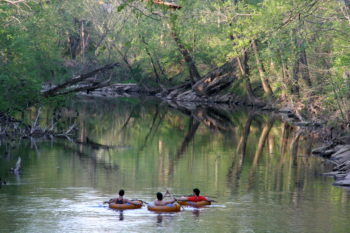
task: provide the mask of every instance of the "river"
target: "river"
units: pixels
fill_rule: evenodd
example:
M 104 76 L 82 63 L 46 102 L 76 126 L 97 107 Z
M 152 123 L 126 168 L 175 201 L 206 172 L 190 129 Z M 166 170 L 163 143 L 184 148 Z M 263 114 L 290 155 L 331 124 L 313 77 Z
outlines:
M 350 232 L 350 196 L 347 190 L 332 185 L 333 179 L 321 175 L 331 168 L 322 159 L 309 155 L 315 143 L 311 135 L 298 128 L 289 125 L 273 114 L 237 108 L 219 110 L 213 107 L 204 107 L 175 109 L 167 104 L 154 100 L 123 98 L 116 99 L 80 98 L 58 112 L 48 108 L 44 113 L 40 123 L 47 124 L 54 114 L 59 121 L 58 127 L 67 127 L 75 122 L 78 129 L 76 139 L 30 140 L 23 139 L 20 143 L 2 141 L 0 148 L 0 175 L 8 184 L 0 188 L 0 232 L 189 232 L 299 232 Z M 148 201 L 155 199 L 155 192 L 169 190 L 176 196 L 191 194 L 193 188 L 199 188 L 202 194 L 217 200 L 207 208 L 184 208 L 181 212 L 172 214 L 157 214 L 149 211 L 145 208 L 121 212 L 110 210 L 102 202 L 116 196 L 120 188 L 126 189 L 126 198 Z M 21 173 L 16 176 L 8 171 L 16 162 L 19 156 L 22 160 Z

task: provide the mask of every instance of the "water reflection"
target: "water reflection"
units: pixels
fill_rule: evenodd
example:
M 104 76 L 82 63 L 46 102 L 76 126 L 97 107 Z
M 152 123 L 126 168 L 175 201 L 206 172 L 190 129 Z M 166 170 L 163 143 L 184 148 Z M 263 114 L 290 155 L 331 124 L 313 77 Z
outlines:
M 196 219 L 198 219 L 200 215 L 200 210 L 198 208 L 194 208 L 192 211 L 193 215 L 195 218 Z
M 313 144 L 313 137 L 309 132 L 282 122 L 278 116 L 250 109 L 206 107 L 173 103 L 169 105 L 155 101 L 129 99 L 109 100 L 83 99 L 64 109 L 48 109 L 42 123 L 51 122 L 52 115 L 60 119 L 57 127 L 65 128 L 75 122 L 78 126 L 77 138 L 73 140 L 57 139 L 50 141 L 25 141 L 11 145 L 3 142 L 0 147 L 0 176 L 11 184 L 1 189 L 0 196 L 0 219 L 0 231 L 12 231 L 40 232 L 44 230 L 81 231 L 98 231 L 101 223 L 106 231 L 118 229 L 122 231 L 153 232 L 160 230 L 180 232 L 202 231 L 209 232 L 321 232 L 325 229 L 335 232 L 344 232 L 350 225 L 342 216 L 350 215 L 349 195 L 341 189 L 330 186 L 332 181 L 319 175 L 327 168 L 325 164 L 309 154 Z M 157 191 L 170 189 L 179 194 L 185 194 L 197 186 L 205 196 L 213 196 L 221 205 L 217 207 L 201 209 L 188 208 L 174 215 L 149 213 L 145 208 L 133 211 L 117 212 L 106 210 L 91 210 L 86 208 L 104 200 L 121 188 L 127 189 L 131 199 L 152 200 Z M 18 155 L 22 157 L 22 172 L 20 181 L 7 171 L 15 165 Z M 45 219 L 57 230 L 49 227 L 38 218 Z M 79 222 L 81 229 L 73 227 L 74 221 Z M 19 207 L 28 211 L 16 212 Z M 47 201 L 53 205 L 47 208 Z M 327 218 L 333 215 L 332 222 Z M 77 203 L 73 209 L 71 203 Z M 337 225 L 337 229 L 328 227 Z
M 162 214 L 158 214 L 157 217 L 157 225 L 160 226 L 163 221 L 163 215 Z
M 124 220 L 124 211 L 120 210 L 122 211 L 119 211 L 119 220 L 122 221 Z
M 156 215 L 156 226 L 158 227 L 162 227 L 166 226 L 170 224 L 173 224 L 176 219 L 176 214 L 160 213 Z

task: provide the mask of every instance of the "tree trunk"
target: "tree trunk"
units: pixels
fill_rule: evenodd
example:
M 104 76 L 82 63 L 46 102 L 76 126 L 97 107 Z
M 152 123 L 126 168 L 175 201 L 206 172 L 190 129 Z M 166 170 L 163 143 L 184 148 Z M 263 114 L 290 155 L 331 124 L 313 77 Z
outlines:
M 146 53 L 150 58 L 151 64 L 156 78 L 156 82 L 159 83 L 160 81 L 160 75 L 159 75 L 156 67 L 156 63 L 155 63 L 151 53 L 149 49 L 148 48 L 148 44 L 145 40 L 143 36 L 140 35 L 141 39 L 141 40 L 145 46 L 145 49 Z M 158 64 L 160 67 L 159 63 Z
M 192 83 L 194 83 L 199 80 L 201 79 L 201 77 L 196 66 L 194 61 L 188 50 L 187 50 L 178 36 L 174 27 L 175 26 L 170 24 L 171 35 L 175 42 L 177 46 L 180 53 L 182 54 L 183 58 L 184 58 L 189 70 L 190 76 Z
M 248 63 L 248 55 L 246 51 L 243 51 L 242 54 L 242 62 L 241 60 L 238 56 L 237 59 L 237 61 L 239 66 L 241 70 L 242 76 L 245 82 L 245 86 L 248 98 L 249 101 L 253 103 L 256 101 L 256 98 L 253 92 L 249 76 L 250 75 L 250 71 Z
M 289 73 L 288 69 L 282 56 L 280 51 L 279 50 L 279 54 L 281 61 L 281 73 L 282 81 L 281 79 L 282 87 L 282 98 L 286 100 L 287 98 L 287 91 L 288 89 L 291 85 Z
M 160 71 L 163 78 L 167 80 L 167 75 L 165 70 L 160 63 L 158 58 L 156 56 L 155 61 L 156 59 L 156 63 Z
M 81 23 L 80 31 L 81 45 L 81 52 L 82 58 L 84 61 L 85 53 L 85 30 L 84 26 L 85 20 L 83 20 L 79 23 Z
M 80 44 L 79 40 L 80 42 L 80 37 L 72 35 L 71 36 L 70 35 L 68 39 L 69 45 L 69 51 L 72 59 L 75 60 L 78 52 L 79 42 Z
M 304 81 L 308 88 L 311 88 L 312 86 L 311 77 L 310 79 L 310 74 L 308 66 L 307 55 L 305 49 L 306 48 L 301 48 L 300 57 L 300 61 L 302 65 L 302 69 L 301 74 Z
M 123 54 L 121 50 L 120 50 L 116 47 L 115 47 L 117 52 L 118 52 L 124 62 L 132 75 L 133 73 L 134 75 L 134 71 L 131 65 L 128 60 L 127 56 L 127 52 L 126 52 Z
M 309 69 L 308 66 L 307 55 L 304 47 L 304 43 L 303 39 L 300 38 L 299 34 L 299 30 L 303 27 L 303 23 L 299 16 L 299 23 L 298 28 L 293 30 L 294 38 L 294 44 L 296 52 L 295 61 L 293 68 L 293 70 L 294 92 L 298 97 L 300 94 L 300 90 L 298 82 L 299 80 L 299 75 L 300 73 L 301 77 L 304 81 L 306 86 L 310 89 L 312 86 Z
M 255 40 L 253 40 L 252 43 L 252 47 L 256 60 L 257 69 L 258 69 L 261 81 L 263 88 L 264 91 L 267 96 L 271 97 L 273 94 L 271 87 L 268 80 L 265 75 L 264 68 L 260 60 Z
M 299 57 L 297 56 L 293 66 L 293 73 L 292 75 L 293 81 L 291 89 L 291 93 L 299 97 L 300 94 L 299 89 L 300 91 L 298 80 L 299 82 Z
M 151 64 L 156 78 L 156 82 L 159 83 L 160 81 L 160 77 L 156 68 L 155 63 L 151 54 L 146 45 L 145 50 L 147 54 L 150 58 Z

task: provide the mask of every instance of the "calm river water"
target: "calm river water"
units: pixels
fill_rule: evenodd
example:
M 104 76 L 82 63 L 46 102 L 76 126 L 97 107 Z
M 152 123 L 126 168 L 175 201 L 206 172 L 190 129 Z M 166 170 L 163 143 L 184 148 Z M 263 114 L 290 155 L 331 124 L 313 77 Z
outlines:
M 42 114 L 42 125 L 51 122 L 53 116 L 60 120 L 56 127 L 67 128 L 76 121 L 78 139 L 32 140 L 23 140 L 19 143 L 2 141 L 0 149 L 0 176 L 9 183 L 0 189 L 0 232 L 208 232 L 316 232 L 350 232 L 350 196 L 348 191 L 331 185 L 334 180 L 320 175 L 330 169 L 322 160 L 309 155 L 314 143 L 312 137 L 299 129 L 282 122 L 278 117 L 242 109 L 220 111 L 213 108 L 184 108 L 177 110 L 164 103 L 134 99 L 88 99 L 84 98 L 59 111 L 47 110 Z M 119 189 L 125 189 L 127 198 L 141 199 L 148 202 L 154 199 L 156 192 L 168 189 L 177 195 L 191 194 L 191 190 L 197 186 L 203 194 L 217 200 L 211 207 L 199 209 L 186 208 L 179 213 L 158 215 L 143 209 L 119 212 L 108 209 L 102 202 L 116 196 Z M 17 176 L 9 173 L 9 169 L 14 166 L 19 156 L 22 160 L 22 172 Z

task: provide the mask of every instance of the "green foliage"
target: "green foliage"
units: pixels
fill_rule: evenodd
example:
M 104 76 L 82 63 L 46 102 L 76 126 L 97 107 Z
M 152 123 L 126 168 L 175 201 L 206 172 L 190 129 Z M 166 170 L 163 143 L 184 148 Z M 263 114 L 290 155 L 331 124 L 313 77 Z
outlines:
M 265 73 L 277 97 L 283 94 L 291 95 L 290 85 L 297 77 L 300 88 L 300 100 L 309 99 L 310 92 L 321 95 L 326 103 L 341 103 L 346 106 L 349 91 L 348 78 L 350 59 L 350 49 L 347 42 L 350 37 L 349 10 L 341 3 L 330 1 L 280 0 L 242 0 L 238 1 L 224 0 L 203 1 L 197 0 L 186 0 L 172 1 L 183 8 L 176 10 L 170 9 L 166 6 L 148 1 L 127 0 L 109 1 L 82 0 L 72 1 L 28 1 L 28 5 L 0 3 L 0 71 L 2 80 L 26 80 L 28 88 L 27 93 L 39 90 L 42 82 L 55 83 L 60 82 L 73 75 L 105 63 L 118 62 L 122 64 L 113 76 L 116 83 L 138 82 L 158 85 L 158 82 L 168 85 L 188 79 L 188 67 L 171 34 L 175 31 L 183 46 L 190 54 L 202 76 L 209 71 L 246 51 L 249 57 L 250 79 L 254 86 L 259 87 L 261 82 L 254 55 L 250 47 L 252 40 L 257 40 L 258 52 Z M 299 64 L 299 72 L 296 77 L 293 71 L 301 53 L 306 54 L 307 64 Z M 308 72 L 312 83 L 311 91 L 303 79 L 302 73 Z M 240 82 L 230 90 L 238 94 L 242 94 Z M 19 102 L 14 108 L 27 106 Z M 8 85 L 19 85 L 18 81 L 14 81 Z M 304 65 L 308 70 L 302 70 Z M 260 92 L 258 87 L 255 94 Z M 156 80 L 157 75 L 161 80 Z M 38 97 L 31 102 L 36 102 Z
M 35 80 L 14 77 L 10 77 L 5 75 L 0 75 L 0 90 L 2 90 L 0 93 L 0 112 L 13 113 L 17 111 L 20 111 L 30 106 L 34 103 L 38 102 L 39 99 L 40 87 L 39 83 Z

